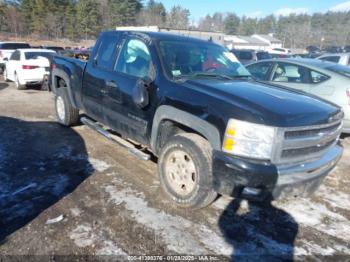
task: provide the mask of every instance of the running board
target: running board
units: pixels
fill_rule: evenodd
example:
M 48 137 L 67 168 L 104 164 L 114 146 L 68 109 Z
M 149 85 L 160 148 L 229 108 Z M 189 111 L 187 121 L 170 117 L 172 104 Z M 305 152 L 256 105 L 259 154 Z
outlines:
M 131 143 L 127 141 L 122 138 L 115 135 L 111 133 L 98 124 L 98 122 L 95 122 L 90 119 L 86 117 L 83 117 L 79 120 L 84 124 L 97 132 L 113 142 L 127 149 L 129 153 L 133 155 L 139 159 L 146 161 L 150 160 L 151 158 L 150 154 L 148 154 L 138 149 Z

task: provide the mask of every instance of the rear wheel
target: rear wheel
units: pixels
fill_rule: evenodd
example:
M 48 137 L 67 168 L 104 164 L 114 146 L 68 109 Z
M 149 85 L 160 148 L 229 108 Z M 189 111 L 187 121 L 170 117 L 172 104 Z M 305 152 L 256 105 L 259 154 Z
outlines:
M 217 193 L 213 190 L 212 157 L 212 150 L 210 145 L 206 139 L 196 134 L 183 133 L 173 136 L 165 145 L 161 151 L 158 165 L 161 184 L 164 191 L 180 206 L 186 208 L 202 208 L 209 205 L 215 200 Z
M 15 73 L 15 83 L 16 87 L 18 90 L 22 90 L 26 89 L 26 85 L 22 85 L 19 80 L 17 73 Z
M 55 105 L 56 115 L 59 123 L 66 126 L 70 126 L 75 125 L 79 123 L 79 110 L 73 107 L 68 97 L 65 88 L 61 88 L 57 90 L 57 93 L 55 97 Z

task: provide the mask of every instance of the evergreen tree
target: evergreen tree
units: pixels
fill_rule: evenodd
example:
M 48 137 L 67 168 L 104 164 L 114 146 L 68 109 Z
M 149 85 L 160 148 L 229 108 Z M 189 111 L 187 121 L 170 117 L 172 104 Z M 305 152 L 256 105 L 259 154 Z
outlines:
M 239 30 L 240 23 L 240 19 L 237 15 L 233 13 L 229 13 L 225 19 L 224 22 L 224 32 L 227 34 L 231 35 L 238 34 Z
M 42 35 L 46 32 L 46 28 L 45 19 L 48 11 L 47 6 L 47 1 L 50 1 L 48 0 L 35 0 L 33 5 L 32 6 L 31 23 L 31 27 L 34 33 L 39 34 L 37 35 Z
M 0 2 L 0 31 L 6 31 L 8 30 L 7 23 L 5 16 L 7 10 L 7 6 L 3 3 Z
M 65 11 L 66 25 L 65 30 L 64 32 L 66 37 L 72 40 L 74 40 L 78 38 L 78 34 L 76 28 L 77 20 L 76 15 L 77 15 L 75 3 L 71 1 L 70 1 L 68 6 L 66 7 Z
M 167 25 L 169 28 L 178 29 L 187 29 L 189 26 L 189 21 L 190 13 L 188 9 L 185 9 L 180 6 L 174 6 L 171 10 L 167 16 Z
M 87 39 L 90 37 L 98 35 L 99 32 L 101 27 L 100 20 L 101 15 L 99 12 L 99 5 L 96 1 L 92 0 L 79 0 L 78 4 L 77 5 L 77 27 L 79 31 L 79 35 Z
M 139 12 L 142 6 L 141 2 L 138 0 L 108 0 L 108 17 L 109 15 L 108 23 L 108 27 L 111 28 L 115 28 L 116 26 L 120 26 L 135 25 L 136 21 L 136 16 Z

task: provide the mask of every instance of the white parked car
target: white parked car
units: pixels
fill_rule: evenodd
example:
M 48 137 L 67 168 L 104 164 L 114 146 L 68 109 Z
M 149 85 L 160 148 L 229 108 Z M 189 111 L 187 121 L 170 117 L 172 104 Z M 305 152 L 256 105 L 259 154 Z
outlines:
M 350 53 L 334 53 L 330 54 L 325 54 L 317 58 L 318 59 L 324 61 L 332 62 L 335 63 L 346 66 L 350 66 Z
M 19 49 L 30 48 L 30 46 L 28 43 L 10 42 L 0 42 L 0 73 L 2 73 L 5 67 L 5 63 L 4 59 L 9 58 L 16 49 Z
M 5 59 L 6 63 L 5 62 L 4 79 L 6 81 L 14 81 L 16 85 L 17 89 L 25 89 L 27 85 L 31 85 L 40 84 L 45 80 L 45 76 L 49 75 L 50 67 L 50 57 L 57 52 L 52 50 L 36 49 L 18 49 L 11 55 L 9 59 Z

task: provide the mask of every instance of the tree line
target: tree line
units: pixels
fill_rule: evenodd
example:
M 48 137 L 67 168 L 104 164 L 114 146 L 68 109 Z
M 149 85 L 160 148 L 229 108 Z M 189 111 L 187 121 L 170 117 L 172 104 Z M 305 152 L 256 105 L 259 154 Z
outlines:
M 273 15 L 262 18 L 239 17 L 234 13 L 215 13 L 211 15 L 207 15 L 198 21 L 190 21 L 190 11 L 178 5 L 167 11 L 163 4 L 154 0 L 150 0 L 145 3 L 141 0 L 14 0 L 0 0 L 0 31 L 12 33 L 18 35 L 31 35 L 49 38 L 68 38 L 74 40 L 95 38 L 101 30 L 113 29 L 117 26 L 157 25 L 161 27 L 209 31 L 217 31 L 229 34 L 247 35 L 272 33 L 284 42 L 287 47 L 300 48 L 310 45 L 350 45 L 350 12 L 337 13 L 333 12 L 309 14 L 295 14 L 277 17 Z

